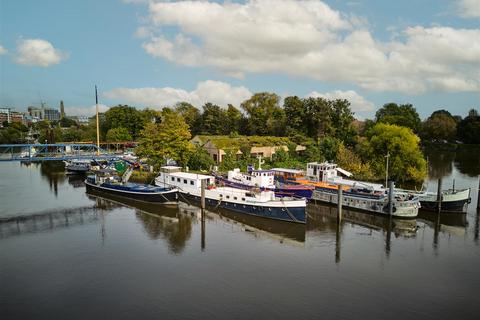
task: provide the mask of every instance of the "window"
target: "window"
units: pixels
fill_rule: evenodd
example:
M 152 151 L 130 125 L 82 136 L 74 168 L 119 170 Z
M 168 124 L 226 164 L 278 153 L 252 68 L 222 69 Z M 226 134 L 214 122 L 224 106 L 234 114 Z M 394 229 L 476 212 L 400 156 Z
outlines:
M 192 181 L 194 180 L 190 181 L 190 185 L 194 185 L 194 181 Z
M 187 184 L 187 180 L 185 178 L 183 181 L 184 184 Z
M 173 181 L 174 183 L 175 179 L 174 177 L 173 177 L 171 177 L 171 181 Z
M 234 197 L 234 200 L 237 200 L 237 197 Z
M 242 201 L 245 201 L 245 198 L 242 198 Z
M 179 178 L 177 178 L 177 182 L 180 182 L 182 180 Z
M 226 198 L 229 199 L 230 197 L 231 196 L 227 195 Z

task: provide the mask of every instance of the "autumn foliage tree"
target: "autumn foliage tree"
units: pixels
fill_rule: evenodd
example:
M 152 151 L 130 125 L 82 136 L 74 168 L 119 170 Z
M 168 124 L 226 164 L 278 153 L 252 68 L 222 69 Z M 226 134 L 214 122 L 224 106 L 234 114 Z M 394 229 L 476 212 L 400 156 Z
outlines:
M 139 144 L 135 152 L 141 157 L 147 157 L 152 164 L 157 167 L 165 164 L 167 160 L 171 159 L 176 161 L 183 165 L 186 164 L 193 148 L 189 141 L 191 136 L 188 126 L 181 115 L 168 109 L 164 109 L 162 113 L 162 117 L 161 123 L 148 123 L 140 133 Z

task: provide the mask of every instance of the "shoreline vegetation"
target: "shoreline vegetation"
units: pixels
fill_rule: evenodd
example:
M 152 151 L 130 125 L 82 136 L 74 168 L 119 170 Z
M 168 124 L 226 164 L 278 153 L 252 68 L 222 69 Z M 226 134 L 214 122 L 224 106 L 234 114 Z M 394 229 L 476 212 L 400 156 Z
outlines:
M 427 162 L 422 149 L 436 147 L 445 150 L 455 150 L 461 146 L 480 145 L 480 117 L 477 110 L 473 109 L 464 117 L 450 114 L 447 110 L 437 110 L 422 122 L 416 110 L 411 104 L 387 103 L 377 110 L 375 118 L 362 121 L 355 119 L 348 100 L 336 99 L 287 97 L 283 100 L 274 93 L 263 92 L 255 94 L 237 107 L 229 104 L 226 109 L 209 102 L 198 108 L 186 102 L 181 102 L 171 107 L 166 107 L 159 111 L 148 108 L 142 110 L 126 105 L 114 106 L 100 116 L 100 140 L 105 142 L 138 141 L 138 146 L 135 151 L 139 156 L 146 159 L 156 170 L 168 160 L 175 160 L 178 164 L 191 170 L 209 171 L 216 164 L 221 172 L 238 167 L 244 170 L 248 164 L 258 164 L 258 159 L 250 154 L 253 146 L 281 145 L 286 147 L 277 149 L 271 158 L 265 158 L 264 168 L 281 167 L 305 169 L 306 162 L 321 161 L 333 161 L 343 168 L 353 173 L 356 179 L 372 181 L 384 181 L 386 172 L 386 156 L 389 155 L 389 178 L 399 182 L 422 182 L 427 175 Z M 0 143 L 23 143 L 28 138 L 50 143 L 69 141 L 96 141 L 95 116 L 88 125 L 82 125 L 65 117 L 57 122 L 42 121 L 26 126 L 20 123 L 4 123 L 0 131 Z M 223 147 L 225 151 L 221 162 L 217 164 L 202 146 L 195 146 L 189 141 L 197 135 L 224 136 Z M 148 180 L 150 173 L 141 173 L 138 178 Z M 303 148 L 299 153 L 298 146 Z

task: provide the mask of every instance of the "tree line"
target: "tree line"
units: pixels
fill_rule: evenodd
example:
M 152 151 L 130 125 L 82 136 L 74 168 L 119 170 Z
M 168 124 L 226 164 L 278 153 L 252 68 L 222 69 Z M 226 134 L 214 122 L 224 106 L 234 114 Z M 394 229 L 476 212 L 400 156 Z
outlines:
M 273 93 L 264 92 L 255 94 L 237 107 L 230 105 L 225 108 L 212 103 L 206 103 L 200 109 L 184 101 L 160 111 L 147 108 L 142 110 L 126 105 L 114 106 L 100 116 L 100 133 L 102 141 L 140 141 L 138 153 L 148 158 L 157 165 L 161 165 L 168 159 L 173 159 L 194 169 L 208 169 L 213 160 L 201 150 L 196 150 L 188 143 L 189 139 L 197 134 L 239 136 L 272 136 L 289 137 L 289 152 L 278 151 L 271 164 L 295 167 L 300 167 L 309 161 L 335 161 L 341 166 L 355 173 L 357 177 L 372 180 L 379 179 L 385 176 L 385 155 L 389 152 L 391 164 L 390 176 L 397 180 L 422 180 L 426 173 L 426 165 L 420 147 L 420 142 L 434 141 L 439 142 L 460 142 L 479 145 L 480 117 L 473 108 L 465 118 L 440 109 L 422 122 L 415 108 L 410 104 L 387 103 L 379 109 L 372 120 L 359 121 L 355 119 L 348 100 L 338 99 L 286 97 L 282 104 L 279 96 Z M 90 124 L 83 126 L 66 118 L 57 123 L 40 122 L 33 125 L 39 132 L 38 140 L 51 142 L 96 141 L 95 116 Z M 15 135 L 14 130 L 26 130 L 12 125 L 0 131 L 1 143 L 20 142 L 22 135 Z M 223 169 L 254 161 L 245 156 L 238 160 L 228 153 L 222 164 Z M 291 151 L 297 145 L 304 145 L 307 149 L 300 155 Z

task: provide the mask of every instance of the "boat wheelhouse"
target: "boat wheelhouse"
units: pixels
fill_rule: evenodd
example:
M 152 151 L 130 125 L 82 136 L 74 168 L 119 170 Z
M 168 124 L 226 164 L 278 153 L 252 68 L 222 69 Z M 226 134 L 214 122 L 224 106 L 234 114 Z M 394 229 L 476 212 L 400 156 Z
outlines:
M 78 159 L 76 160 L 64 161 L 65 165 L 65 169 L 66 169 L 68 173 L 76 173 L 80 174 L 88 172 L 91 168 L 92 164 L 92 161 L 87 159 Z
M 229 187 L 219 187 L 215 186 L 215 178 L 214 176 L 182 172 L 180 167 L 170 166 L 161 167 L 161 171 L 155 180 L 155 185 L 163 187 L 173 187 L 178 188 L 180 195 L 180 200 L 199 202 L 201 201 L 201 186 L 202 180 L 206 180 L 205 199 L 205 204 L 210 207 L 227 209 L 255 216 L 297 223 L 306 223 L 306 200 L 286 197 L 280 198 L 276 197 L 274 191 L 251 190 Z
M 265 170 L 249 168 L 248 173 L 243 173 L 237 168 L 234 169 L 227 172 L 227 177 L 215 174 L 216 181 L 221 185 L 249 190 L 257 188 L 263 191 L 274 191 L 276 196 L 281 197 L 293 197 L 310 199 L 314 188 L 310 186 L 298 185 L 292 185 L 284 184 L 278 181 L 275 181 L 275 171 L 271 170 Z

